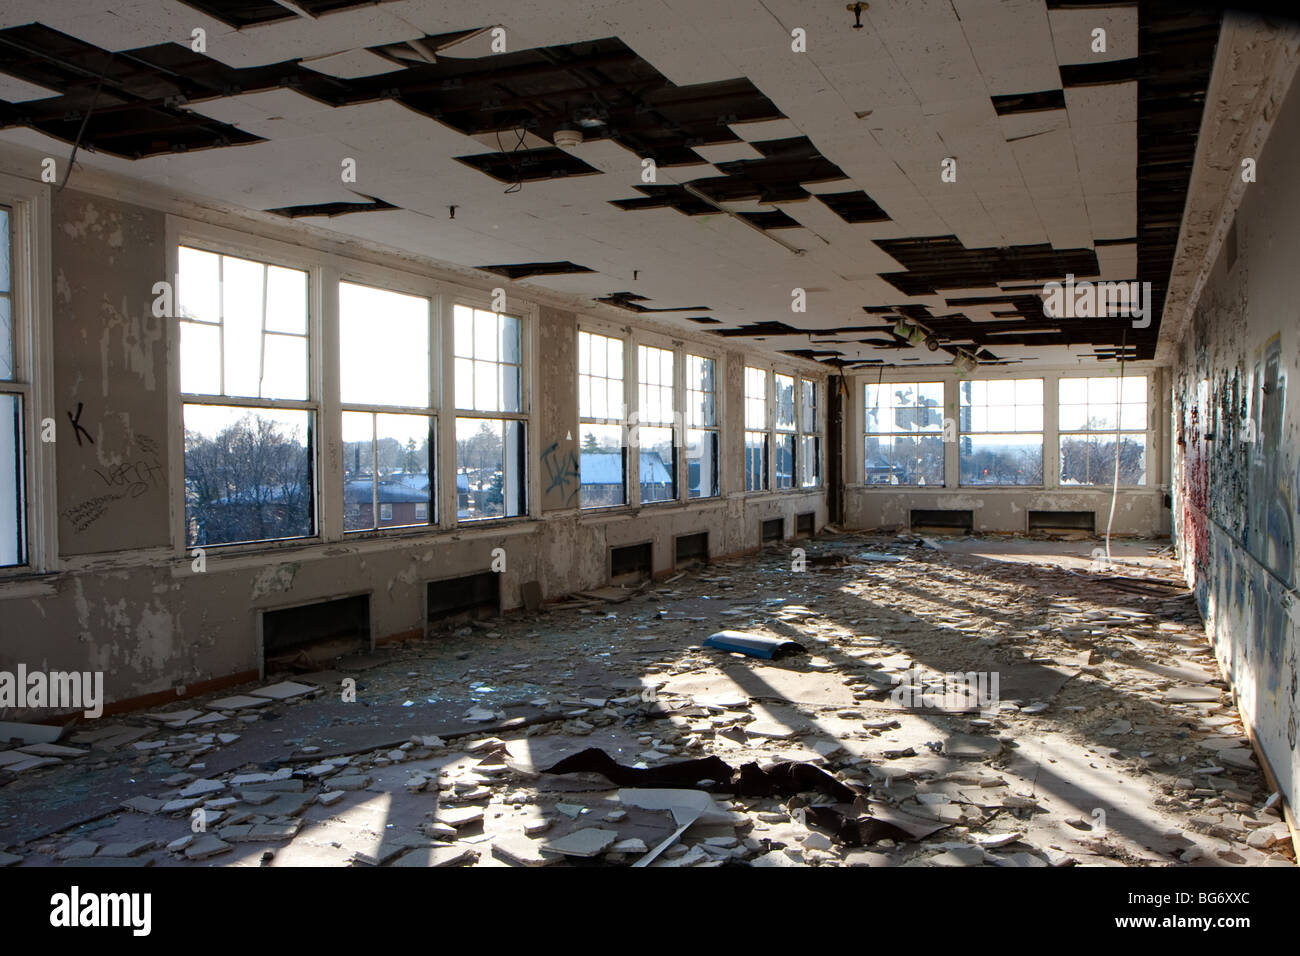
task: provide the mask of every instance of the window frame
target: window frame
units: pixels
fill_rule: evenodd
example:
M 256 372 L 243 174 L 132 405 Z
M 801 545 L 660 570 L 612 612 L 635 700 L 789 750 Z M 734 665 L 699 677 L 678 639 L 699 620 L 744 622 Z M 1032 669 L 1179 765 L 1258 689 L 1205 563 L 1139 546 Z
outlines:
M 1055 433 L 1049 427 L 1047 394 L 1049 386 L 1049 377 L 1041 373 L 1037 375 L 995 377 L 963 378 L 958 381 L 956 392 L 957 438 L 956 460 L 958 477 L 957 488 L 963 488 L 1047 489 L 1055 486 L 1049 482 L 1048 435 Z M 966 484 L 961 481 L 962 439 L 982 435 L 1037 435 L 1040 440 L 1040 480 L 1032 483 L 994 484 Z M 1016 429 L 995 431 L 982 431 L 968 430 L 961 428 L 963 407 L 961 389 L 962 384 L 1009 382 L 1014 385 L 1023 381 L 1036 381 L 1041 383 L 1040 424 L 1037 431 L 1020 431 Z M 1021 407 L 1018 402 L 1010 406 L 1017 409 Z M 972 403 L 971 408 L 979 407 Z
M 694 501 L 707 501 L 723 497 L 725 493 L 724 472 L 725 446 L 723 442 L 725 360 L 717 354 L 694 343 L 683 343 L 680 349 L 681 381 L 682 448 L 681 452 L 683 477 L 681 487 L 681 501 L 688 503 Z M 690 431 L 701 431 L 714 436 L 715 449 L 714 462 L 714 491 L 709 495 L 690 496 L 688 438 Z M 687 378 L 689 361 L 692 357 L 713 362 L 713 426 L 692 426 L 686 411 L 692 391 L 702 394 L 709 394 L 697 389 L 691 389 Z
M 440 471 L 440 491 L 444 502 L 458 502 L 456 480 L 458 465 L 456 442 L 456 422 L 462 418 L 519 421 L 524 427 L 524 446 L 520 479 L 524 501 L 520 514 L 460 519 L 458 506 L 449 505 L 440 509 L 443 520 L 438 526 L 444 529 L 471 529 L 481 527 L 497 527 L 504 523 L 525 521 L 536 516 L 539 498 L 530 459 L 535 442 L 534 428 L 533 365 L 534 358 L 533 337 L 538 315 L 537 305 L 507 294 L 502 312 L 494 311 L 491 292 L 456 287 L 443 294 L 441 318 L 443 334 L 441 356 L 442 372 L 439 378 L 442 388 L 442 407 L 446 409 L 445 421 L 439 429 Z M 457 305 L 518 318 L 520 334 L 520 412 L 463 410 L 457 406 L 455 391 L 455 309 Z
M 860 462 L 858 485 L 872 489 L 948 489 L 947 452 L 948 442 L 944 441 L 944 429 L 943 422 L 947 420 L 948 382 L 942 377 L 885 380 L 882 376 L 876 381 L 864 380 L 858 412 L 862 415 L 860 431 L 861 435 L 860 448 L 862 455 Z M 939 437 L 944 449 L 940 483 L 934 484 L 901 484 L 868 482 L 866 472 L 866 442 L 872 438 L 882 438 L 913 437 L 918 435 Z M 940 405 L 941 419 L 940 430 L 936 433 L 904 432 L 891 429 L 887 431 L 867 432 L 867 403 L 872 385 L 882 389 L 888 386 L 920 386 L 937 384 L 944 397 Z
M 822 461 L 824 395 L 826 387 L 823 381 L 798 374 L 796 382 L 796 478 L 794 486 L 796 490 L 809 491 L 823 487 L 824 481 Z M 804 453 L 804 443 L 809 438 L 814 440 L 813 464 L 815 469 L 815 481 L 810 484 L 804 481 L 803 473 L 808 457 Z M 811 385 L 813 402 L 811 430 L 804 429 L 807 410 L 804 393 L 806 385 Z
M 334 407 L 337 412 L 337 367 L 330 376 L 326 371 L 329 358 L 323 329 L 333 324 L 333 337 L 337 342 L 337 296 L 333 296 L 330 317 L 324 316 L 323 300 L 329 284 L 325 256 L 309 247 L 303 247 L 169 216 L 166 232 L 167 273 L 172 279 L 173 313 L 168 322 L 170 341 L 169 396 L 171 400 L 170 428 L 174 439 L 169 478 L 173 496 L 173 540 L 181 554 L 200 548 L 228 553 L 327 542 L 327 484 L 324 480 L 322 449 L 338 429 L 326 413 L 325 379 L 332 377 Z M 307 399 L 303 400 L 254 398 L 181 392 L 180 341 L 182 319 L 179 307 L 180 274 L 179 255 L 181 246 L 306 272 Z M 186 483 L 184 428 L 184 409 L 186 405 L 308 412 L 312 436 L 308 461 L 312 477 L 312 534 L 247 541 L 191 544 L 188 538 L 185 503 Z M 343 507 L 341 496 L 337 523 L 341 528 Z M 338 456 L 341 475 L 341 443 Z
M 639 460 L 630 444 L 629 421 L 635 395 L 636 345 L 631 327 L 613 327 L 581 318 L 577 323 L 574 341 L 575 367 L 574 383 L 578 429 L 575 435 L 575 452 L 579 461 L 579 486 L 577 510 L 580 514 L 606 512 L 614 509 L 635 507 L 633 496 L 634 490 L 639 500 L 639 483 L 631 480 L 632 468 L 636 466 L 639 479 Z M 583 416 L 581 392 L 581 337 L 584 333 L 622 341 L 622 417 L 601 419 Z M 621 503 L 585 506 L 582 501 L 581 457 L 584 425 L 620 428 L 620 447 L 623 460 L 623 492 Z
M 13 337 L 14 379 L 0 382 L 0 391 L 21 396 L 21 435 L 23 463 L 23 563 L 0 567 L 0 585 L 10 585 L 59 570 L 55 451 L 59 433 L 54 399 L 53 350 L 51 215 L 50 189 L 35 182 L 0 172 L 0 203 L 10 209 L 10 296 Z M 51 421 L 56 429 L 56 441 L 46 443 L 40 435 Z
M 430 499 L 426 506 L 431 509 L 423 524 L 381 527 L 377 482 L 372 491 L 372 517 L 377 527 L 370 529 L 346 530 L 347 508 L 344 502 L 338 514 L 339 540 L 421 533 L 442 528 L 445 509 L 441 486 L 442 462 L 439 455 L 442 428 L 444 370 L 441 357 L 444 350 L 443 293 L 436 282 L 376 267 L 345 263 L 326 278 L 333 301 L 333 321 L 328 323 L 329 335 L 336 339 L 332 375 L 325 376 L 336 397 L 338 441 L 340 463 L 338 479 L 340 502 L 345 499 L 346 487 L 342 422 L 348 412 L 372 414 L 372 429 L 378 415 L 422 415 L 430 420 L 431 438 L 429 447 L 431 478 Z M 428 407 L 390 406 L 346 401 L 342 395 L 341 339 L 342 321 L 340 286 L 345 283 L 426 299 L 429 305 L 429 384 Z
M 1145 482 L 1138 484 L 1118 484 L 1119 489 L 1136 490 L 1147 490 L 1154 487 L 1152 480 L 1152 431 L 1151 422 L 1153 375 L 1150 369 L 1142 368 L 1125 375 L 1122 380 L 1128 381 L 1138 378 L 1144 379 L 1142 404 L 1144 409 L 1144 423 L 1141 430 L 1120 428 L 1094 431 L 1089 429 L 1064 429 L 1060 427 L 1060 415 L 1062 404 L 1060 397 L 1061 383 L 1070 380 L 1088 381 L 1092 380 L 1115 381 L 1119 397 L 1116 402 L 1117 420 L 1122 421 L 1122 387 L 1120 375 L 1079 375 L 1062 373 L 1056 376 L 1056 421 L 1054 457 L 1058 488 L 1092 490 L 1113 488 L 1113 462 L 1109 471 L 1111 478 L 1098 483 L 1065 484 L 1060 479 L 1061 440 L 1068 437 L 1088 437 L 1097 436 L 1114 438 L 1117 433 L 1122 438 L 1139 438 L 1143 447 Z
M 684 406 L 683 402 L 684 362 L 680 344 L 651 335 L 634 333 L 631 338 L 631 345 L 634 355 L 631 362 L 634 380 L 632 387 L 635 405 L 629 415 L 636 415 L 635 426 L 629 420 L 628 437 L 628 472 L 629 504 L 635 507 L 663 507 L 681 503 L 684 491 L 680 465 L 684 456 Z M 641 437 L 640 431 L 643 425 L 648 428 L 666 428 L 670 429 L 673 452 L 670 468 L 673 482 L 673 496 L 651 501 L 642 501 L 640 473 Z M 648 386 L 640 380 L 640 357 L 642 348 L 666 351 L 672 356 L 672 381 L 666 386 L 659 384 Z M 642 387 L 670 388 L 670 418 L 668 422 L 647 422 L 642 419 Z M 631 481 L 631 473 L 636 473 L 637 481 Z M 635 496 L 630 495 L 635 485 Z

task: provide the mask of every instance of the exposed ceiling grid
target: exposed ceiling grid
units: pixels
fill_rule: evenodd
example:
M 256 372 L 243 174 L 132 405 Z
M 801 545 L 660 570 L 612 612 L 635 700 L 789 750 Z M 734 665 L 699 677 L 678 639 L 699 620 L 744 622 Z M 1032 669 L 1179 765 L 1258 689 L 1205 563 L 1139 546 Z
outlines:
M 1139 235 L 1138 7 L 1049 9 L 1044 0 L 936 0 L 871 6 L 857 31 L 841 5 L 809 5 L 799 0 L 684 0 L 539 2 L 397 0 L 236 28 L 175 0 L 127 0 L 91 16 L 68 0 L 14 0 L 0 16 L 0 28 L 38 24 L 115 53 L 115 61 L 176 64 L 177 77 L 197 69 L 213 83 L 233 67 L 234 96 L 190 84 L 189 99 L 148 106 L 156 137 L 187 121 L 189 150 L 124 159 L 102 151 L 113 128 L 100 103 L 78 161 L 188 193 L 291 216 L 317 211 L 329 230 L 465 266 L 493 265 L 530 283 L 596 300 L 626 290 L 650 310 L 707 304 L 705 313 L 657 313 L 658 319 L 779 351 L 807 348 L 807 330 L 858 329 L 839 357 L 864 360 L 862 339 L 876 342 L 886 360 L 948 361 L 948 352 L 902 355 L 890 331 L 890 306 L 967 337 L 982 327 L 1011 325 L 986 341 L 999 360 L 1083 357 L 1118 333 L 1094 321 L 1044 336 L 1026 334 L 1042 312 L 1022 291 L 1010 305 L 997 285 L 1032 261 L 1048 280 L 1062 264 L 1119 279 L 1134 278 L 1140 257 L 1134 245 L 1093 245 Z M 48 70 L 6 66 L 0 84 L 0 138 L 64 156 L 94 76 L 51 91 Z M 557 122 L 587 112 L 586 141 L 566 154 L 549 145 Z M 132 98 L 161 96 L 170 79 L 118 89 L 114 71 L 111 95 L 138 112 Z M 1172 109 L 1197 92 L 1194 75 L 1147 110 Z M 968 288 L 931 290 L 920 276 L 899 280 L 922 264 L 936 279 L 947 274 Z M 1144 5 L 1142 22 L 1177 32 L 1178 15 Z M 661 156 L 655 184 L 641 182 L 641 157 L 647 151 Z M 494 56 L 485 27 L 505 26 L 509 53 Z M 810 289 L 808 313 L 790 313 L 790 287 Z M 436 65 L 410 54 L 411 39 L 438 47 Z M 189 30 L 208 30 L 206 54 L 189 53 Z M 357 159 L 358 183 L 340 182 L 339 160 Z M 957 158 L 957 183 L 940 182 L 940 159 Z M 790 29 L 806 29 L 808 53 L 790 51 Z M 1096 25 L 1107 30 L 1107 53 L 1089 50 Z M 534 266 L 558 263 L 589 271 L 538 274 Z M 835 359 L 835 345 L 822 345 L 817 357 Z M 1194 19 L 1188 42 L 1204 42 Z M 46 43 L 48 34 L 14 33 Z

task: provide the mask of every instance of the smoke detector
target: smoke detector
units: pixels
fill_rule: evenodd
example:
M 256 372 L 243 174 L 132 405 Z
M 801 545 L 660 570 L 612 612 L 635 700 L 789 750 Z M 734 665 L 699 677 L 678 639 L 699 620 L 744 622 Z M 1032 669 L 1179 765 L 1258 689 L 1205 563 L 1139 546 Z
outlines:
M 556 147 L 563 149 L 571 149 L 581 145 L 584 140 L 583 132 L 578 128 L 563 127 L 556 130 L 553 137 L 553 142 Z

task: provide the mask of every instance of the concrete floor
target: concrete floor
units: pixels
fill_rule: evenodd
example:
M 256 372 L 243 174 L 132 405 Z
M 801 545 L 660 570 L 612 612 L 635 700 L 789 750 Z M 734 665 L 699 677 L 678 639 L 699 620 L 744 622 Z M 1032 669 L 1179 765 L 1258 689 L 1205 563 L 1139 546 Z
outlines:
M 675 830 L 667 812 L 642 809 L 601 776 L 538 772 L 585 748 L 598 747 L 626 766 L 656 767 L 713 755 L 733 766 L 799 761 L 819 765 L 864 795 L 856 809 L 934 833 L 850 847 L 806 820 L 804 806 L 830 800 L 806 793 L 792 798 L 714 795 L 707 813 L 652 865 L 1226 866 L 1295 864 L 1290 841 L 1219 675 L 1193 604 L 1158 541 L 1115 541 L 1109 571 L 1096 560 L 1097 541 L 830 535 L 773 547 L 750 559 L 710 565 L 643 588 L 624 601 L 574 600 L 536 614 L 516 613 L 307 675 L 288 675 L 292 698 L 254 705 L 230 699 L 256 686 L 166 708 L 205 722 L 167 726 L 158 715 L 107 719 L 60 742 L 82 751 L 18 774 L 0 773 L 0 860 L 10 865 L 630 865 Z M 946 674 L 998 675 L 998 701 L 980 714 L 953 697 L 899 702 L 896 685 L 940 688 Z M 724 627 L 797 640 L 808 652 L 772 662 L 706 648 L 703 639 Z M 356 701 L 342 700 L 348 679 L 356 683 Z M 133 741 L 112 731 L 145 730 Z M 206 832 L 194 832 L 201 807 Z

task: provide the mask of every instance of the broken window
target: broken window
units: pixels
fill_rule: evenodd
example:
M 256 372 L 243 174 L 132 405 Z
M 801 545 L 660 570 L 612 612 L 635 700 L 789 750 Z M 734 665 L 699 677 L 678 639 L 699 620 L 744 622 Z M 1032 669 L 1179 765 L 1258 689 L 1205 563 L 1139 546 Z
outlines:
M 526 514 L 527 421 L 523 367 L 523 320 L 519 317 L 458 304 L 454 306 L 454 330 L 457 468 L 456 473 L 457 516 L 460 521 L 515 517 Z
M 1001 379 L 995 380 L 964 381 L 959 384 L 960 408 L 960 429 L 959 484 L 964 485 L 1041 485 L 1043 481 L 1043 379 Z
M 19 384 L 12 281 L 13 271 L 12 213 L 9 207 L 0 205 L 0 568 L 26 564 L 26 505 L 24 489 L 25 455 L 25 433 L 23 403 L 25 390 Z
M 943 382 L 869 383 L 865 391 L 865 408 L 864 483 L 868 485 L 907 485 L 940 487 L 944 485 L 944 451 L 943 430 L 944 386 Z
M 745 372 L 745 491 L 759 491 L 768 489 L 768 458 L 769 452 L 767 370 L 746 366 Z
M 717 412 L 716 363 L 714 359 L 691 354 L 686 354 L 686 424 L 687 428 L 686 449 L 688 476 L 688 496 L 692 498 L 713 497 L 719 495 L 719 438 Z
M 1147 420 L 1147 377 L 1128 376 L 1123 379 L 1102 377 L 1060 379 L 1058 384 L 1060 477 L 1061 485 L 1105 485 L 1114 482 L 1118 448 L 1119 484 L 1129 486 L 1146 484 Z
M 317 532 L 313 452 L 316 405 L 310 400 L 307 271 L 181 245 L 178 252 L 177 308 L 180 331 L 180 381 L 185 442 L 185 496 L 187 539 L 189 545 L 216 545 L 312 536 Z
M 638 414 L 636 426 L 639 465 L 640 499 L 643 504 L 677 499 L 676 483 L 675 396 L 675 353 L 670 350 L 641 344 L 638 348 Z
M 800 380 L 799 433 L 798 463 L 799 467 L 799 486 L 806 488 L 817 487 L 821 482 L 820 465 L 820 412 L 818 398 L 818 383 L 807 379 Z
M 580 330 L 578 367 L 580 452 L 580 502 L 582 508 L 598 508 L 626 504 L 626 450 L 623 443 L 625 420 L 624 375 L 624 344 L 622 339 Z
M 339 282 L 340 394 L 342 405 L 344 531 L 351 532 L 429 525 L 435 499 L 436 416 L 433 412 L 431 303 L 427 298 L 349 282 Z
M 775 488 L 780 489 L 794 488 L 796 481 L 795 467 L 796 445 L 795 381 L 793 376 L 778 373 L 774 376 L 775 388 L 774 426 L 775 432 Z

